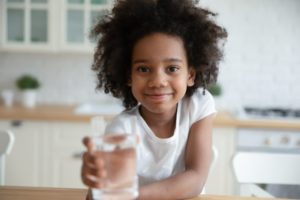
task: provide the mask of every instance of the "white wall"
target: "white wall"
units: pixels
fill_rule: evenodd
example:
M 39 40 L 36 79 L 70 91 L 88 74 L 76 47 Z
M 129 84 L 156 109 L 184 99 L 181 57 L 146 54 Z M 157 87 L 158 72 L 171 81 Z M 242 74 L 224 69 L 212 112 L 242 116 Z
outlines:
M 203 5 L 219 13 L 218 21 L 226 27 L 229 35 L 225 51 L 225 60 L 221 65 L 219 81 L 224 88 L 224 94 L 221 101 L 228 107 L 233 109 L 241 105 L 300 107 L 300 62 L 300 1 L 296 0 L 202 0 Z M 92 60 L 92 55 L 68 54 L 49 54 L 41 53 L 37 54 L 27 53 L 6 53 L 0 52 L 0 90 L 14 87 L 14 80 L 21 74 L 27 72 L 39 76 L 43 85 L 40 92 L 40 102 L 49 103 L 78 103 L 89 100 L 97 100 L 103 98 L 103 95 L 95 94 L 95 80 L 90 68 Z
M 227 106 L 234 107 L 240 105 L 295 107 L 300 108 L 300 8 L 300 1 L 296 0 L 219 0 L 215 1 L 205 0 L 203 3 L 219 13 L 218 21 L 226 27 L 229 34 L 225 52 L 225 61 L 221 66 L 221 71 L 219 79 L 224 87 L 224 95 L 223 99 Z

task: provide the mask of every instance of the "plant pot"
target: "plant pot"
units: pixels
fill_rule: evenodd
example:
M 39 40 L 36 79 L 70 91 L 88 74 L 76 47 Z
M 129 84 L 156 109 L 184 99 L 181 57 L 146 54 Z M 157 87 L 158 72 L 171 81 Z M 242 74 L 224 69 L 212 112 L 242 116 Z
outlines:
M 34 108 L 36 105 L 37 90 L 35 90 L 27 89 L 22 92 L 22 103 L 24 107 L 30 108 Z

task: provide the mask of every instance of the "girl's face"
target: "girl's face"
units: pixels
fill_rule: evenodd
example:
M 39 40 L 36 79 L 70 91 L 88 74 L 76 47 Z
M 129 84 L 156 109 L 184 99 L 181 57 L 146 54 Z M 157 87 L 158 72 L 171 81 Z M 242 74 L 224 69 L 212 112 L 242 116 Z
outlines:
M 134 47 L 132 56 L 131 77 L 129 84 L 132 88 L 132 92 L 137 101 L 141 103 L 143 112 L 149 112 L 159 114 L 167 113 L 176 109 L 177 104 L 184 96 L 188 86 L 192 86 L 194 84 L 195 72 L 193 68 L 188 68 L 187 57 L 183 42 L 179 37 L 169 35 L 161 33 L 155 33 L 144 37 L 137 41 Z

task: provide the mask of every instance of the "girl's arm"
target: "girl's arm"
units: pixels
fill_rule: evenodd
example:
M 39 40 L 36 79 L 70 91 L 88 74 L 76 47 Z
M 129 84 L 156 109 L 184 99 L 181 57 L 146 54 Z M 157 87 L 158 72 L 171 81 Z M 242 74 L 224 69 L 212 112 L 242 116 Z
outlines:
M 213 114 L 193 124 L 190 131 L 185 154 L 185 163 L 186 169 L 185 171 L 174 176 L 151 184 L 144 186 L 140 188 L 140 193 L 139 200 L 168 199 L 182 199 L 194 197 L 200 194 L 203 188 L 207 178 L 211 161 L 212 149 L 212 129 L 213 119 L 215 114 Z

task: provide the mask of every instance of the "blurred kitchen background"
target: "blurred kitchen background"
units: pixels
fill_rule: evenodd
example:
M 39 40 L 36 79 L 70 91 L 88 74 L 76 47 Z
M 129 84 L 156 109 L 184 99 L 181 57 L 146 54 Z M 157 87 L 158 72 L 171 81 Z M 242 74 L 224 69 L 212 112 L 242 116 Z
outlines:
M 21 75 L 30 74 L 37 77 L 41 85 L 37 95 L 37 106 L 58 106 L 64 107 L 90 104 L 97 105 L 107 105 L 111 110 L 112 115 L 119 111 L 111 102 L 117 103 L 102 93 L 95 91 L 96 83 L 95 75 L 91 70 L 94 44 L 88 40 L 89 31 L 96 20 L 104 14 L 106 9 L 111 7 L 112 0 L 0 0 L 0 92 L 9 90 L 14 92 L 14 105 L 10 108 L 2 108 L 0 115 L 1 129 L 9 128 L 13 129 L 20 141 L 27 141 L 23 147 L 28 149 L 27 155 L 34 154 L 32 161 L 24 165 L 24 169 L 28 169 L 27 177 L 16 166 L 20 158 L 25 163 L 24 157 L 21 158 L 22 148 L 17 146 L 17 139 L 14 148 L 20 152 L 15 158 L 7 158 L 11 165 L 7 170 L 7 184 L 54 186 L 65 187 L 82 187 L 79 177 L 71 176 L 77 174 L 80 166 L 80 149 L 75 149 L 81 145 L 80 141 L 84 134 L 89 134 L 90 118 L 62 117 L 57 116 L 57 120 L 43 116 L 44 118 L 25 117 L 10 113 L 9 109 L 13 109 L 21 99 L 21 92 L 17 89 L 15 82 Z M 241 112 L 245 107 L 256 113 L 264 109 L 276 115 L 284 113 L 283 118 L 290 114 L 286 111 L 300 111 L 300 0 L 201 0 L 200 4 L 219 14 L 216 20 L 228 30 L 228 38 L 225 45 L 224 60 L 220 65 L 219 83 L 222 88 L 222 94 L 217 99 L 217 105 L 220 111 L 225 112 L 235 119 L 245 117 Z M 237 144 L 237 133 L 243 128 L 234 125 L 221 123 L 216 123 L 214 141 L 220 152 L 216 169 L 208 186 L 208 193 L 231 194 L 235 192 L 235 182 L 230 169 L 230 158 L 239 148 Z M 293 125 L 291 134 L 289 124 L 285 129 L 281 127 L 280 137 L 297 133 L 293 149 L 300 150 L 299 126 Z M 258 126 L 253 129 L 273 133 L 278 126 Z M 27 136 L 19 136 L 21 127 L 36 139 L 29 141 Z M 262 143 L 269 145 L 274 139 L 264 137 Z M 60 152 L 68 146 L 74 148 L 64 153 Z M 50 156 L 54 164 L 46 165 Z M 55 153 L 61 154 L 60 158 L 55 158 Z M 297 112 L 293 112 L 293 116 L 299 116 Z M 40 173 L 31 172 L 32 168 Z M 55 133 L 49 137 L 49 131 Z M 73 135 L 69 132 L 80 132 Z M 52 176 L 44 175 L 51 172 Z M 42 165 L 37 165 L 42 159 Z M 13 152 L 11 157 L 18 154 Z M 39 148 L 48 148 L 42 151 Z M 49 156 L 46 160 L 43 155 Z M 110 113 L 109 109 L 105 114 Z
M 235 110 L 237 106 L 250 105 L 300 108 L 300 87 L 298 87 L 300 79 L 300 55 L 300 19 L 300 3 L 296 0 L 266 0 L 262 1 L 256 0 L 238 0 L 214 1 L 204 0 L 202 4 L 220 14 L 217 19 L 227 30 L 229 34 L 225 50 L 225 60 L 221 63 L 219 81 L 223 88 L 222 102 L 229 109 Z M 32 23 L 43 23 L 45 31 L 36 34 L 41 40 L 46 39 L 48 44 L 38 44 L 34 41 L 29 41 L 19 45 L 22 41 L 12 44 L 8 39 L 15 39 L 6 36 L 7 33 L 22 36 L 24 40 L 29 39 L 28 30 L 24 26 L 23 21 L 18 21 L 21 17 L 24 10 L 12 10 L 8 14 L 15 17 L 6 19 L 4 15 L 4 4 L 2 0 L 1 13 L 0 85 L 0 90 L 9 89 L 16 90 L 14 82 L 19 76 L 25 73 L 34 74 L 42 83 L 37 100 L 41 103 L 62 104 L 80 103 L 88 101 L 101 101 L 104 95 L 95 94 L 95 78 L 90 69 L 92 61 L 92 48 L 88 43 L 87 37 L 89 32 L 91 20 L 87 19 L 86 12 L 90 12 L 90 17 L 102 14 L 97 10 L 89 11 L 93 9 L 93 3 L 88 9 L 86 5 L 79 9 L 77 5 L 70 5 L 72 1 L 47 2 L 52 5 L 35 12 L 37 19 Z M 21 31 L 18 27 L 23 27 L 26 31 Z M 7 23 L 11 28 L 6 29 Z M 13 2 L 23 2 L 17 0 Z M 79 0 L 73 2 L 82 2 Z

